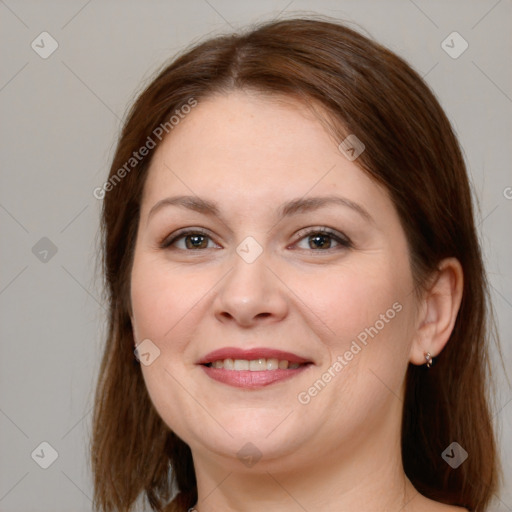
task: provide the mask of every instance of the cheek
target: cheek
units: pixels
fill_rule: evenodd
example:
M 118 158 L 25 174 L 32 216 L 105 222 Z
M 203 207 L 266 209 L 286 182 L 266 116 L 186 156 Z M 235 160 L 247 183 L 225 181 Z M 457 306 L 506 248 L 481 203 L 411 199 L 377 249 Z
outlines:
M 410 304 L 412 281 L 406 261 L 403 265 L 393 265 L 380 258 L 378 262 L 364 262 L 332 270 L 320 279 L 318 275 L 295 280 L 298 284 L 297 295 L 307 298 L 307 305 L 319 320 L 320 329 L 327 334 L 324 338 L 331 350 L 339 353 L 349 349 L 351 341 L 358 340 L 364 345 L 364 341 L 381 339 L 396 338 L 408 323 L 403 321 L 411 310 Z
M 412 280 L 406 265 L 401 268 L 381 261 L 378 266 L 365 265 L 359 269 L 353 267 L 348 271 L 333 272 L 328 280 L 301 281 L 310 290 L 307 304 L 322 321 L 322 332 L 327 333 L 322 339 L 328 355 L 326 362 L 310 380 L 310 387 L 302 389 L 301 404 L 307 403 L 306 409 L 313 416 L 323 417 L 335 432 L 344 424 L 345 432 L 363 430 L 362 425 L 369 429 L 378 424 L 388 407 L 392 407 L 400 391 L 407 366 L 411 340 L 411 327 L 414 314 L 414 304 L 411 292 Z
M 373 415 L 380 416 L 383 406 L 399 394 L 408 363 L 414 314 L 414 304 L 412 290 L 412 278 L 406 256 L 401 260 L 381 257 L 371 263 L 370 258 L 359 260 L 360 264 L 347 266 L 331 273 L 329 279 L 302 281 L 302 293 L 309 289 L 308 304 L 326 327 L 321 329 L 326 334 L 322 340 L 328 355 L 326 362 L 310 382 L 314 388 L 317 379 L 328 380 L 327 387 L 316 395 L 316 389 L 304 390 L 314 403 L 310 410 L 320 414 L 326 410 L 339 410 L 341 402 L 344 415 L 349 409 L 355 425 L 368 419 Z M 343 420 L 335 415 L 336 423 Z
M 185 392 L 182 383 L 187 382 L 187 369 L 183 364 L 186 348 L 197 321 L 194 317 L 194 307 L 205 293 L 204 286 L 196 277 L 187 276 L 171 270 L 168 266 L 145 255 L 135 259 L 131 279 L 131 297 L 132 301 L 134 334 L 137 344 L 149 338 L 158 348 L 158 355 L 150 365 L 141 365 L 141 370 L 150 399 L 164 422 L 182 438 L 187 438 L 188 426 L 194 419 L 188 418 L 195 402 L 190 400 L 190 393 L 195 396 L 200 394 L 200 390 L 195 389 L 193 381 L 188 383 Z M 207 416 L 203 421 L 208 425 Z
M 204 293 L 203 286 L 197 276 L 187 276 L 186 280 L 178 271 L 169 268 L 159 260 L 142 255 L 135 259 L 131 277 L 131 297 L 134 319 L 134 330 L 137 343 L 146 337 L 161 345 L 165 339 L 173 338 L 172 331 L 180 328 L 181 321 L 193 310 L 194 305 Z

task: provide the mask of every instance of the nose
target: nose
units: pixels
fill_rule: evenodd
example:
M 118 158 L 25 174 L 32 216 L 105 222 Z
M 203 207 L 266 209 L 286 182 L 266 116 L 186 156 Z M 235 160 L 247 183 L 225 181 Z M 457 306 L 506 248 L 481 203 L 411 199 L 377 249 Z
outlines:
M 289 306 L 286 294 L 286 288 L 281 280 L 276 276 L 276 272 L 269 268 L 263 253 L 255 262 L 249 263 L 235 253 L 233 268 L 222 281 L 213 304 L 216 319 L 223 323 L 233 323 L 245 328 L 263 324 L 269 324 L 280 321 L 287 315 Z

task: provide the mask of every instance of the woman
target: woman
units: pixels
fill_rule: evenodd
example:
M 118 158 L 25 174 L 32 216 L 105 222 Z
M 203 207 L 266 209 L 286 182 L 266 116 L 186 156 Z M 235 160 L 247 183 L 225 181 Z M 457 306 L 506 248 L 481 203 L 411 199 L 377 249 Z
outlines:
M 383 47 L 340 24 L 315 18 L 272 22 L 245 34 L 214 38 L 196 46 L 165 67 L 134 103 L 122 132 L 108 180 L 95 196 L 103 198 L 103 263 L 110 310 L 108 335 L 97 389 L 92 447 L 96 507 L 101 510 L 130 510 L 140 495 L 145 496 L 153 510 L 178 511 L 355 511 L 484 511 L 497 489 L 499 467 L 487 396 L 488 292 L 474 222 L 468 178 L 458 142 L 443 111 L 425 83 L 404 61 Z

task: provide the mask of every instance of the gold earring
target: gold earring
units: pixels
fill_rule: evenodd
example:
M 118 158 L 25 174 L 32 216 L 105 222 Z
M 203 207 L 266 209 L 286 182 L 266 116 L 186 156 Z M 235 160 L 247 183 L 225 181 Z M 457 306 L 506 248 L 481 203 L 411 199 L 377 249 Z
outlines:
M 431 355 L 430 352 L 427 352 L 423 355 L 425 355 L 426 363 L 427 368 L 430 368 L 432 365 L 433 360 Z

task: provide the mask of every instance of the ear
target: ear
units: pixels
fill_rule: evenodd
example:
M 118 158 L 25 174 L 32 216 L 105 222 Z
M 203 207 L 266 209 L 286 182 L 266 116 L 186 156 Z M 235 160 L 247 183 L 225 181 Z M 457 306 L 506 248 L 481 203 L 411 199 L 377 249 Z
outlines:
M 453 330 L 462 299 L 463 285 L 463 271 L 459 261 L 455 258 L 446 258 L 438 266 L 438 270 L 432 279 L 431 284 L 421 300 L 417 322 L 418 322 L 415 336 L 411 347 L 410 362 L 416 365 L 421 365 L 426 363 L 425 353 L 429 352 L 433 358 L 439 355 L 448 341 Z

